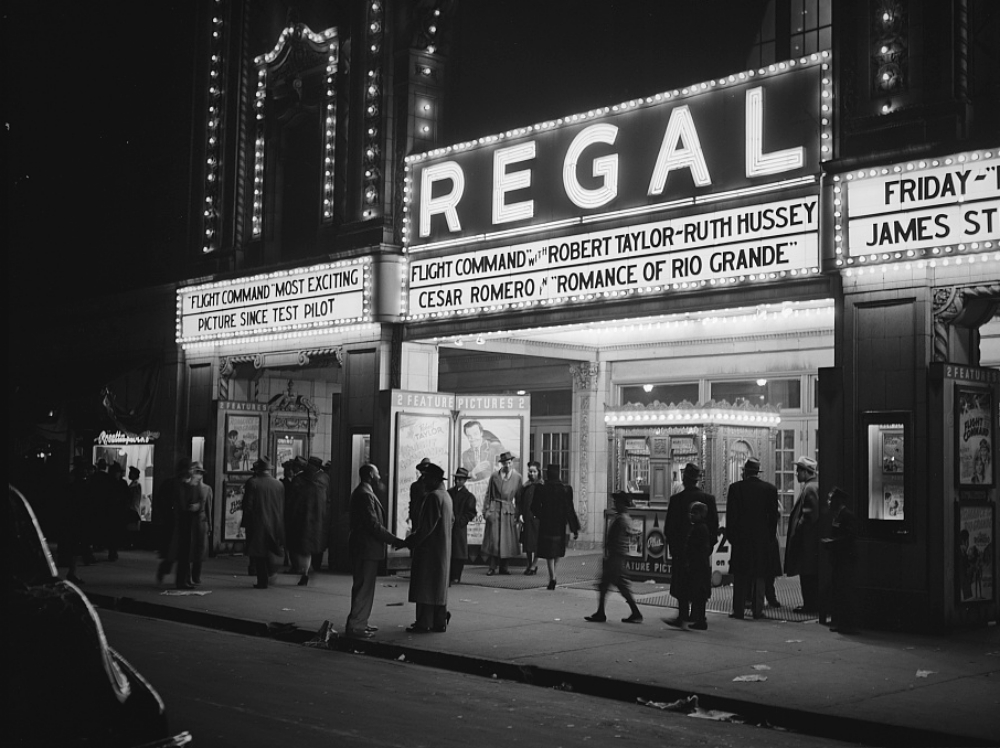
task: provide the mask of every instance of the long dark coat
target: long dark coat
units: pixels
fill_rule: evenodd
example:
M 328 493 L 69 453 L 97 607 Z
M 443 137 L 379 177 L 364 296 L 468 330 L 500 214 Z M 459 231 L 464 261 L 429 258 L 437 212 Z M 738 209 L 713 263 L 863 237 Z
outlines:
M 672 568 L 672 579 L 671 592 L 676 598 L 686 600 L 708 600 L 711 596 L 711 577 L 712 573 L 711 558 L 714 540 L 709 529 L 705 523 L 698 523 L 692 525 L 685 541 L 675 561 L 676 569 Z M 673 592 L 676 585 L 678 592 Z
M 758 577 L 767 577 L 780 575 L 780 568 L 775 568 L 775 558 L 772 552 L 779 518 L 777 488 L 755 476 L 750 476 L 730 485 L 727 498 L 726 534 L 732 548 L 730 560 L 730 573 Z
M 788 533 L 786 542 L 785 563 L 785 572 L 786 576 L 807 575 L 815 575 L 819 573 L 819 553 L 821 533 L 820 520 L 820 503 L 817 478 L 813 478 L 803 484 L 789 517 Z
M 521 541 L 524 553 L 536 553 L 538 541 L 539 521 L 534 512 L 534 496 L 537 487 L 544 484 L 540 481 L 527 483 L 523 486 L 518 506 L 519 518 L 522 524 Z
M 269 475 L 255 475 L 246 481 L 244 490 L 242 523 L 246 532 L 246 552 L 248 556 L 258 558 L 270 557 L 273 564 L 277 565 L 282 562 L 284 555 L 285 534 L 284 521 L 284 506 L 285 490 L 282 483 Z
M 432 605 L 446 605 L 449 582 L 453 517 L 452 501 L 442 483 L 437 488 L 425 494 L 414 532 L 408 539 L 411 544 L 411 575 L 408 598 L 410 602 Z
M 288 549 L 291 554 L 308 555 L 322 552 L 325 548 L 325 514 L 327 499 L 327 483 L 319 477 L 320 472 L 307 470 L 299 474 L 293 481 L 294 503 L 290 512 L 290 523 L 286 530 Z
M 475 518 L 477 513 L 475 496 L 465 487 L 454 486 L 448 489 L 448 493 L 452 500 L 454 520 L 452 535 L 451 558 L 456 559 L 468 559 L 468 535 L 467 528 L 469 523 Z
M 541 558 L 551 559 L 565 557 L 568 532 L 579 533 L 580 523 L 574 507 L 572 487 L 559 481 L 549 480 L 534 490 L 533 511 L 539 522 L 539 533 L 537 554 Z
M 670 497 L 663 528 L 672 561 L 671 578 L 671 593 L 676 599 L 685 600 L 683 583 L 674 572 L 673 567 L 681 562 L 686 541 L 692 526 L 688 513 L 691 504 L 698 502 L 705 504 L 708 511 L 705 524 L 711 544 L 709 555 L 714 547 L 718 534 L 719 523 L 716 499 L 696 486 L 690 486 Z

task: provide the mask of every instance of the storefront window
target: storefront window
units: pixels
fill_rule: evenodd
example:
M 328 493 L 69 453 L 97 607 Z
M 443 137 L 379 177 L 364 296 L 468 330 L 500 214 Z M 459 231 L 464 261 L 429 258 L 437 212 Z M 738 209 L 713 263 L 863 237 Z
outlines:
M 747 403 L 757 406 L 770 406 L 782 409 L 801 409 L 801 383 L 799 379 L 772 379 L 760 378 L 755 380 L 738 380 L 714 382 L 710 383 L 711 399 L 717 401 L 725 401 L 731 404 Z
M 623 386 L 621 390 L 621 404 L 630 404 L 648 405 L 654 402 L 659 402 L 665 404 L 678 404 L 685 401 L 693 403 L 698 402 L 699 388 L 697 383 L 685 383 L 683 384 L 659 384 L 628 386 Z

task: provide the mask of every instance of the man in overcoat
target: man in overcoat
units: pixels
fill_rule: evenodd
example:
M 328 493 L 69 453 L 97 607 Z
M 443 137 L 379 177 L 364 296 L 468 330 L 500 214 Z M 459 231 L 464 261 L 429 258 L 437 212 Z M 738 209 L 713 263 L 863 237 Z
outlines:
M 253 475 L 246 481 L 244 488 L 242 525 L 245 529 L 246 543 L 246 552 L 252 561 L 257 580 L 254 588 L 265 589 L 276 578 L 277 570 L 283 561 L 285 539 L 284 512 L 285 489 L 283 483 L 271 476 L 271 464 L 267 457 L 261 457 L 252 464 Z
M 485 522 L 484 535 L 481 552 L 488 560 L 489 567 L 487 575 L 496 574 L 498 565 L 500 574 L 509 574 L 508 559 L 520 556 L 520 547 L 517 528 L 517 506 L 522 489 L 522 477 L 513 467 L 513 456 L 508 450 L 500 454 L 501 469 L 491 475 L 488 485 L 483 508 Z
M 452 527 L 454 520 L 451 497 L 443 486 L 444 470 L 434 463 L 428 463 L 424 468 L 422 476 L 425 492 L 417 523 L 412 534 L 406 538 L 406 546 L 412 551 L 410 583 L 408 600 L 416 604 L 415 623 L 406 629 L 410 633 L 445 632 L 450 617 L 447 607 L 451 552 Z
M 358 638 L 371 638 L 378 628 L 369 624 L 373 603 L 378 568 L 386 553 L 386 544 L 391 544 L 396 548 L 403 547 L 404 543 L 385 528 L 385 509 L 376 494 L 380 479 L 378 468 L 371 464 L 364 464 L 359 470 L 359 483 L 350 496 L 349 519 L 350 527 L 348 545 L 353 577 L 351 596 L 351 608 L 345 627 L 347 636 Z
M 701 469 L 693 463 L 687 463 L 682 472 L 683 490 L 670 497 L 663 527 L 669 550 L 671 561 L 671 594 L 678 602 L 678 614 L 676 618 L 666 621 L 669 625 L 680 626 L 691 620 L 690 613 L 691 597 L 686 588 L 684 575 L 674 573 L 674 567 L 679 565 L 682 558 L 686 541 L 692 525 L 688 512 L 692 504 L 699 502 L 706 506 L 705 526 L 708 532 L 711 553 L 718 536 L 719 523 L 716 498 L 697 487 L 702 475 Z
M 772 558 L 769 552 L 777 529 L 778 518 L 777 487 L 759 478 L 760 460 L 750 457 L 743 466 L 743 479 L 730 485 L 727 498 L 726 533 L 731 546 L 730 570 L 734 577 L 733 606 L 732 618 L 743 619 L 747 594 L 752 593 L 752 612 L 754 619 L 762 619 L 766 578 L 773 573 Z
M 787 576 L 800 576 L 803 605 L 794 609 L 798 613 L 811 614 L 819 612 L 819 553 L 821 541 L 820 504 L 818 477 L 818 463 L 813 459 L 802 455 L 795 463 L 797 480 L 801 487 L 789 517 L 785 556 L 784 571 Z
M 476 516 L 477 512 L 475 496 L 465 487 L 470 474 L 466 468 L 461 467 L 456 470 L 454 477 L 454 485 L 448 489 L 448 493 L 452 500 L 454 519 L 452 535 L 451 557 L 449 578 L 452 584 L 460 584 L 462 574 L 468 555 L 468 525 Z

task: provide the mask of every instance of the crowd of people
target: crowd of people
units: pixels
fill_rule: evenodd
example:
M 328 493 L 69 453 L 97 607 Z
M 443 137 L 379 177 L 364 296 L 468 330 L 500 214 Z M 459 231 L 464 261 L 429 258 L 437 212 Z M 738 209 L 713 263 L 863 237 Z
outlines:
M 68 569 L 67 579 L 78 584 L 84 583 L 78 574 L 79 562 L 89 566 L 97 561 L 97 553 L 107 551 L 106 561 L 117 562 L 120 549 L 135 547 L 138 543 L 142 489 L 138 482 L 138 469 L 133 466 L 128 469 L 129 481 L 124 480 L 125 468 L 117 461 L 107 462 L 103 457 L 95 464 L 82 457 L 76 457 L 70 472 L 68 490 L 58 492 L 54 519 L 57 544 L 57 562 Z
M 670 497 L 663 529 L 672 566 L 670 588 L 679 610 L 666 624 L 694 630 L 707 630 L 706 604 L 712 593 L 712 553 L 723 536 L 731 548 L 729 568 L 733 578 L 732 619 L 762 618 L 764 605 L 781 606 L 774 593 L 774 578 L 783 575 L 800 578 L 802 602 L 795 613 L 819 614 L 821 549 L 829 551 L 833 630 L 856 634 L 858 622 L 853 586 L 856 567 L 857 519 L 848 508 L 850 498 L 836 486 L 828 496 L 829 512 L 819 498 L 817 461 L 802 456 L 794 463 L 799 489 L 789 519 L 783 566 L 776 536 L 781 509 L 777 488 L 760 477 L 760 461 L 749 457 L 742 467 L 742 478 L 729 486 L 726 498 L 726 527 L 721 529 L 716 499 L 701 488 L 702 468 L 691 462 L 682 469 L 682 489 Z M 449 586 L 461 583 L 464 567 L 470 559 L 469 524 L 478 518 L 477 499 L 466 486 L 478 464 L 458 467 L 446 489 L 445 470 L 426 457 L 416 465 L 418 477 L 409 488 L 409 533 L 399 538 L 386 527 L 387 490 L 376 465 L 363 464 L 350 499 L 348 553 L 353 579 L 346 635 L 370 639 L 378 629 L 370 622 L 377 574 L 389 547 L 411 551 L 409 599 L 416 607 L 411 633 L 445 632 L 452 616 L 447 607 Z M 282 463 L 282 478 L 275 479 L 268 457 L 257 458 L 243 490 L 242 525 L 255 589 L 268 589 L 281 569 L 299 576 L 298 585 L 306 586 L 328 547 L 328 514 L 331 510 L 330 462 L 300 456 Z M 511 573 L 510 561 L 524 557 L 524 575 L 536 575 L 541 558 L 547 562 L 548 590 L 556 590 L 558 562 L 581 529 L 571 487 L 562 481 L 560 465 L 547 465 L 543 479 L 540 462 L 529 461 L 526 479 L 514 468 L 514 455 L 507 450 L 496 455 L 498 467 L 490 476 L 481 511 L 485 529 L 479 551 L 490 575 Z M 91 464 L 79 457 L 74 463 L 59 522 L 58 563 L 68 568 L 67 579 L 82 585 L 76 559 L 93 564 L 95 551 L 106 549 L 108 562 L 117 560 L 119 547 L 132 547 L 137 540 L 142 492 L 137 468 L 129 468 L 129 483 L 119 462 Z M 202 464 L 185 456 L 153 495 L 152 517 L 160 560 L 155 577 L 160 584 L 173 572 L 176 589 L 194 589 L 201 584 L 202 561 L 207 555 L 214 497 Z M 604 559 L 598 587 L 598 610 L 585 620 L 605 623 L 607 594 L 615 586 L 630 607 L 625 623 L 644 622 L 631 591 L 626 566 L 636 541 L 628 493 L 613 494 L 615 513 L 606 531 Z

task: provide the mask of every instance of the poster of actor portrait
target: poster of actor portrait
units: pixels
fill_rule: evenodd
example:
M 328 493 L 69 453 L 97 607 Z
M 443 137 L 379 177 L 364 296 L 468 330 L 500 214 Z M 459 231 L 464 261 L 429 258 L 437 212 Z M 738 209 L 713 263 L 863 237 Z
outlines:
M 992 601 L 994 596 L 994 571 L 995 567 L 993 525 L 993 506 L 986 504 L 968 504 L 962 503 L 957 505 L 956 538 L 956 596 L 959 603 L 968 603 Z
M 964 487 L 989 487 L 995 485 L 993 451 L 995 440 L 993 414 L 994 400 L 992 391 L 980 389 L 956 386 L 956 445 L 958 484 Z
M 510 451 L 514 457 L 513 468 L 523 475 L 524 461 L 519 453 L 522 440 L 523 422 L 521 418 L 485 416 L 460 419 L 460 465 L 468 470 L 470 475 L 466 487 L 477 499 L 477 518 L 468 526 L 469 544 L 481 544 L 484 521 L 482 517 L 483 501 L 491 475 L 499 469 L 498 457 L 503 451 Z
M 226 468 L 228 472 L 249 472 L 254 461 L 259 458 L 259 446 L 261 423 L 260 415 L 244 415 L 228 414 L 226 421 L 226 433 L 227 437 L 226 452 Z

